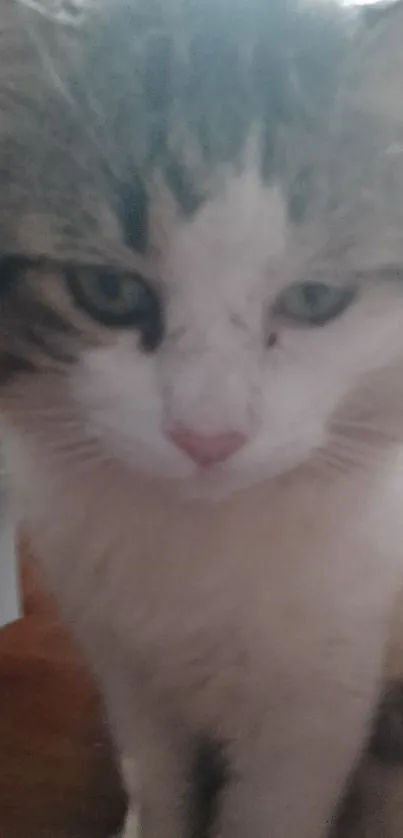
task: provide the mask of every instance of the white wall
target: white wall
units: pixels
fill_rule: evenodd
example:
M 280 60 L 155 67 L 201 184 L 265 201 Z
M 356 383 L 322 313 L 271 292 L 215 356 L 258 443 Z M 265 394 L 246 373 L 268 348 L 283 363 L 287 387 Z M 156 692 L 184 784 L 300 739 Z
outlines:
M 13 520 L 7 508 L 3 508 L 2 515 L 0 512 L 0 627 L 17 619 L 20 615 L 20 610 L 18 584 L 18 571 L 16 559 L 15 542 L 15 529 Z

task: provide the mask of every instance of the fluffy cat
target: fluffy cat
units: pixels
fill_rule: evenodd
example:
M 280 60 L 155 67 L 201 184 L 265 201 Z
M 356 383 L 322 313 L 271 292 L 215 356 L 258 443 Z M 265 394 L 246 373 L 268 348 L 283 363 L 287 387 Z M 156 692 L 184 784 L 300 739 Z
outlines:
M 124 768 L 131 809 L 124 838 L 137 832 L 138 814 L 142 838 L 324 838 L 343 788 L 363 746 L 380 688 L 383 655 L 391 611 L 403 575 L 400 447 L 403 435 L 403 97 L 401 93 L 403 14 L 401 7 L 356 36 L 355 19 L 333 7 L 260 0 L 103 0 L 96 3 L 18 3 L 3 0 L 0 18 L 0 169 L 1 173 L 0 394 L 16 497 L 49 581 L 97 676 Z

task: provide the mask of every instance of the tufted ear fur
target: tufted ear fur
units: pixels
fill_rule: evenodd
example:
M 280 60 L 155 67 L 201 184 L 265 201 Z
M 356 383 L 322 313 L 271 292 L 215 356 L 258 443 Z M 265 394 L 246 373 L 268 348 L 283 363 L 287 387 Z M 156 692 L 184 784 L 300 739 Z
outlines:
M 88 5 L 88 0 L 19 0 L 20 4 L 26 7 L 32 12 L 36 13 L 48 19 L 64 25 L 73 26 L 78 25 L 82 21 L 86 8 Z
M 360 15 L 366 27 L 369 28 L 377 25 L 395 12 L 402 4 L 402 0 L 384 0 L 373 5 L 364 6 L 360 11 Z
M 380 8 L 372 8 L 366 11 L 364 19 L 366 23 L 361 36 L 358 40 L 354 72 L 359 84 L 354 85 L 358 96 L 362 99 L 360 107 L 375 116 L 391 121 L 395 127 L 401 126 L 402 134 L 400 138 L 403 142 L 403 89 L 402 85 L 403 71 L 403 1 L 383 3 Z

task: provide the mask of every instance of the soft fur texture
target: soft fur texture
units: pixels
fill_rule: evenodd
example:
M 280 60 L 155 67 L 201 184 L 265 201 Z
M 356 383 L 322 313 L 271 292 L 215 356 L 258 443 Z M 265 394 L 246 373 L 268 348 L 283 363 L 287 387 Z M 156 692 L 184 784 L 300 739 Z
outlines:
M 403 195 L 402 8 L 356 37 L 353 20 L 333 8 L 258 0 L 140 0 L 70 4 L 24 9 L 7 0 L 1 10 L 0 154 L 3 187 L 0 226 L 4 254 L 0 290 L 1 404 L 8 423 L 9 453 L 17 497 L 47 574 L 100 682 L 117 743 L 124 757 L 133 824 L 139 803 L 143 838 L 236 838 L 323 838 L 344 785 L 361 751 L 377 696 L 390 613 L 403 575 L 400 448 L 403 431 Z M 149 314 L 134 327 L 114 328 L 88 312 L 73 289 L 89 290 L 104 266 L 131 277 Z M 307 280 L 325 282 L 331 290 L 352 288 L 350 303 L 328 322 L 310 326 L 280 315 L 286 289 Z M 232 433 L 244 443 L 232 456 L 205 469 L 172 441 L 176 429 L 186 428 L 202 444 Z M 194 825 L 202 795 L 193 793 L 197 765 L 216 773 L 201 834 Z

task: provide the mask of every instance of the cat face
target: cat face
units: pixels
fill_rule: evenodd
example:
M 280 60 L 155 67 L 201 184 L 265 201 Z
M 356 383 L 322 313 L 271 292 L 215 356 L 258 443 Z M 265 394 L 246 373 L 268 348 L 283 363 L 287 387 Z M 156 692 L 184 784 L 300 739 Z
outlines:
M 100 435 L 105 445 L 135 467 L 164 477 L 186 479 L 207 486 L 235 487 L 276 475 L 310 458 L 319 448 L 326 448 L 334 414 L 363 386 L 366 376 L 395 362 L 402 352 L 403 301 L 397 282 L 374 283 L 368 274 L 361 277 L 352 269 L 315 273 L 315 258 L 307 265 L 296 256 L 292 268 L 287 266 L 290 231 L 281 194 L 274 188 L 265 190 L 252 170 L 231 181 L 221 196 L 201 210 L 192 222 L 178 224 L 161 261 L 156 295 L 162 308 L 163 336 L 149 353 L 130 332 L 117 336 L 112 345 L 84 352 L 71 380 L 74 399 L 80 404 L 92 429 Z M 103 301 L 108 288 L 100 291 Z
M 67 431 L 60 414 L 74 414 L 77 437 L 95 439 L 101 455 L 117 457 L 136 472 L 174 481 L 183 490 L 215 496 L 282 474 L 305 462 L 323 459 L 341 465 L 357 462 L 395 433 L 403 400 L 403 285 L 399 276 L 403 257 L 398 224 L 398 186 L 403 174 L 395 122 L 381 118 L 352 93 L 343 97 L 330 132 L 319 118 L 308 125 L 287 87 L 293 66 L 271 60 L 262 68 L 282 73 L 278 87 L 286 101 L 276 118 L 247 102 L 227 101 L 234 93 L 217 75 L 215 100 L 213 80 L 199 74 L 193 95 L 200 98 L 186 123 L 191 103 L 181 88 L 177 93 L 175 130 L 166 133 L 168 92 L 158 78 L 152 92 L 166 95 L 145 119 L 148 151 L 151 129 L 159 128 L 159 149 L 153 162 L 144 156 L 142 168 L 130 166 L 127 124 L 109 133 L 112 162 L 119 146 L 126 164 L 114 187 L 96 155 L 86 157 L 83 142 L 78 163 L 64 155 L 44 159 L 39 194 L 30 194 L 13 228 L 18 250 L 25 256 L 3 261 L 2 336 L 5 364 L 13 372 L 4 388 L 27 414 L 42 403 L 63 437 Z M 200 43 L 217 71 L 224 53 L 244 93 L 251 83 L 250 69 L 241 71 L 230 41 L 215 43 L 209 27 Z M 273 77 L 267 75 L 261 88 L 272 86 L 270 101 L 274 109 Z M 124 107 L 131 108 L 124 87 Z

